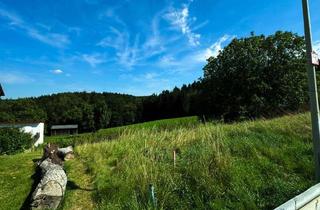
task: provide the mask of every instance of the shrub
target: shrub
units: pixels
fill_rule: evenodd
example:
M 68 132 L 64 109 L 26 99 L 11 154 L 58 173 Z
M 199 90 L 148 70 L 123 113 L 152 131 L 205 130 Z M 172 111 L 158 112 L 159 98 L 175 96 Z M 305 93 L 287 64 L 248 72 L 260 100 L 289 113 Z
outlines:
M 22 151 L 31 147 L 33 143 L 33 140 L 30 134 L 22 132 L 20 132 L 20 130 L 16 128 L 0 128 L 0 154 L 14 154 Z

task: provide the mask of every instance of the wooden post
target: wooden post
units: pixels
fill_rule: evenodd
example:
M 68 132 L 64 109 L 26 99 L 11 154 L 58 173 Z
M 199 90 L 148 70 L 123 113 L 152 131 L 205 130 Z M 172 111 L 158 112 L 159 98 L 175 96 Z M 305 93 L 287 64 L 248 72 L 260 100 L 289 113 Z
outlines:
M 177 155 L 180 153 L 180 149 L 179 148 L 175 148 L 173 151 L 173 159 L 174 169 L 176 166 Z

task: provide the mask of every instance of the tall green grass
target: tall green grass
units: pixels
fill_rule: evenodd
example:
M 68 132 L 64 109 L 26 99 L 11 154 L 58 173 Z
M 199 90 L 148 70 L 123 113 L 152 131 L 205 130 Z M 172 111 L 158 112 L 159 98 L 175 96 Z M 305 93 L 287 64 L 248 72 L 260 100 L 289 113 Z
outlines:
M 46 137 L 45 142 L 49 143 L 55 143 L 62 147 L 65 146 L 74 145 L 72 146 L 79 145 L 85 143 L 92 143 L 97 142 L 106 141 L 118 138 L 122 134 L 133 130 L 135 131 L 143 129 L 148 129 L 153 131 L 158 132 L 162 130 L 168 130 L 166 131 L 172 130 L 183 127 L 186 128 L 190 128 L 198 124 L 199 124 L 199 119 L 195 115 L 191 117 L 186 117 L 170 119 L 166 119 L 147 122 L 135 124 L 124 126 L 110 128 L 98 130 L 97 132 L 89 133 L 85 133 L 76 135 L 62 136 L 54 136 Z
M 272 209 L 305 190 L 315 183 L 313 177 L 314 171 L 310 121 L 309 113 L 268 120 L 261 120 L 231 124 L 201 123 L 195 118 L 174 119 L 102 130 L 92 134 L 85 134 L 69 137 L 57 137 L 45 139 L 57 143 L 61 146 L 75 144 L 76 159 L 66 163 L 66 169 L 69 180 L 66 196 L 61 209 L 95 208 L 100 209 L 153 209 L 154 205 L 150 197 L 149 188 L 150 184 L 154 186 L 156 198 L 155 204 L 157 209 Z M 0 209 L 19 209 L 22 205 L 31 189 L 32 181 L 31 176 L 34 172 L 34 165 L 32 159 L 41 157 L 41 150 L 9 156 L 0 156 Z M 173 159 L 173 150 L 178 151 L 175 166 Z
M 151 183 L 155 188 L 158 209 L 270 209 L 277 206 L 308 188 L 314 183 L 313 176 L 313 165 L 309 118 L 307 114 L 300 114 L 266 121 L 262 120 L 229 125 L 219 124 L 199 124 L 193 127 L 168 130 L 155 131 L 151 129 L 128 130 L 120 135 L 116 141 L 80 145 L 76 149 L 77 153 L 87 166 L 94 179 L 95 192 L 94 199 L 99 209 L 149 209 L 153 207 L 148 188 Z M 173 150 L 178 148 L 180 152 L 177 156 L 175 168 L 173 162 Z

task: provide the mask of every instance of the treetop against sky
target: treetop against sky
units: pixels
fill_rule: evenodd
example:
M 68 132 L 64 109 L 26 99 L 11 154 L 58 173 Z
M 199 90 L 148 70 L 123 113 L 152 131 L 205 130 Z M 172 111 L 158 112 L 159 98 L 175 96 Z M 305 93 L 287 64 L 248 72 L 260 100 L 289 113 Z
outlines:
M 303 24 L 301 4 L 301 0 L 272 0 L 266 1 L 248 0 L 244 1 L 236 0 L 192 0 L 178 1 L 156 0 L 127 0 L 123 1 L 107 0 L 52 0 L 42 1 L 0 0 L 0 80 L 8 98 L 35 96 L 52 93 L 70 91 L 103 91 L 127 93 L 137 95 L 147 95 L 187 83 L 191 82 L 202 76 L 204 66 L 208 57 L 217 55 L 219 51 L 235 37 L 249 36 L 252 30 L 257 34 L 271 34 L 278 30 L 293 31 L 303 36 Z M 320 3 L 316 0 L 310 0 L 314 47 L 319 50 L 320 46 L 320 17 L 316 15 L 320 10 Z

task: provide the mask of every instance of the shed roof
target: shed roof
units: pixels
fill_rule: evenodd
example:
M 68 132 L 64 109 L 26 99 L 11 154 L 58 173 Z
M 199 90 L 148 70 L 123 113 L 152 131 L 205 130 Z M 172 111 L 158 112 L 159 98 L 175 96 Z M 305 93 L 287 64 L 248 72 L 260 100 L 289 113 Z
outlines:
M 54 129 L 77 129 L 78 127 L 78 125 L 77 124 L 73 124 L 71 125 L 53 125 L 51 126 L 51 130 Z
M 0 97 L 3 96 L 5 96 L 4 92 L 0 83 Z

